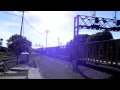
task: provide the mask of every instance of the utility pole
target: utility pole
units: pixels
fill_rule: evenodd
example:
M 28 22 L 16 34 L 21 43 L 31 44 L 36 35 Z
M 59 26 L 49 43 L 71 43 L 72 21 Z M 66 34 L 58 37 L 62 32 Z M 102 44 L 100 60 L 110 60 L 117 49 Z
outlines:
M 24 10 L 22 16 L 21 28 L 20 32 L 20 36 L 22 36 L 22 35 L 23 23 L 24 19 L 23 21 L 24 17 Z
M 96 11 L 92 11 L 92 16 L 95 17 L 96 17 Z
M 117 24 L 117 20 L 116 22 L 117 16 L 117 11 L 115 11 L 115 18 L 114 16 L 115 20 L 115 26 Z
M 36 42 L 36 46 L 37 48 L 37 44 Z
M 45 31 L 46 35 L 46 49 L 47 47 L 47 41 L 49 30 L 47 30 Z
M 60 45 L 59 38 L 58 36 L 58 47 Z
M 40 42 L 39 44 L 39 48 L 41 48 Z

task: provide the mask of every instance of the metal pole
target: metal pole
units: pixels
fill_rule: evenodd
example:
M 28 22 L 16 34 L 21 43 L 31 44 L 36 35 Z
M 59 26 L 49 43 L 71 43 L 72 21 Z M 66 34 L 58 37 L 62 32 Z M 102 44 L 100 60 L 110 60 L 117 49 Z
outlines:
M 60 43 L 59 42 L 59 36 L 58 39 L 58 47 Z
M 96 17 L 96 11 L 93 11 L 91 12 L 93 17 Z
M 46 49 L 47 47 L 47 38 L 48 34 L 46 32 Z
M 47 40 L 49 31 L 47 29 L 46 31 L 46 49 L 47 47 Z
M 24 15 L 24 11 L 23 10 L 22 18 L 21 27 L 20 36 L 22 36 L 22 32 L 23 24 Z
M 117 23 L 116 24 L 117 15 L 117 11 L 115 11 L 115 26 Z
M 96 17 L 96 11 L 94 11 L 93 14 L 94 17 Z

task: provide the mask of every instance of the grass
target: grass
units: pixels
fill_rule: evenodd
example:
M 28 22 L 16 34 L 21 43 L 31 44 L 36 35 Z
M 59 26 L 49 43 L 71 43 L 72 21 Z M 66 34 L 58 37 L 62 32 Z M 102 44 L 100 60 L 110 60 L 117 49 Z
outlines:
M 7 74 L 9 73 L 4 74 L 0 74 L 0 77 L 5 76 L 27 76 L 28 75 L 28 71 L 16 71 L 18 72 L 13 74 L 11 73 Z

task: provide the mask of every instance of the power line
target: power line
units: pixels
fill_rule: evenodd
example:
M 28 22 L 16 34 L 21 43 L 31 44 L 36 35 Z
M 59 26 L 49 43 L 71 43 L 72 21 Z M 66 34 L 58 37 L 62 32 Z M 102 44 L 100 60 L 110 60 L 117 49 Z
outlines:
M 30 16 L 26 16 L 28 17 L 30 21 L 34 22 L 34 21 Z M 37 26 L 39 26 L 39 24 L 35 23 L 33 23 Z M 26 12 L 30 14 L 30 12 L 28 11 Z
M 20 17 L 22 16 L 11 13 L 3 11 L 1 11 L 1 12 L 12 15 L 19 17 Z
M 37 30 L 27 21 L 25 17 L 24 16 L 24 20 L 28 23 L 30 27 L 40 34 L 43 34 L 41 33 Z M 12 15 L 19 17 L 22 17 L 19 15 L 13 14 L 8 12 L 2 11 L 1 12 Z
M 33 23 L 34 19 L 33 21 L 32 19 L 29 15 L 28 17 Z M 40 26 L 36 23 L 35 22 L 36 26 Z
M 41 34 L 43 33 L 41 33 L 37 30 L 27 21 L 25 17 L 24 16 L 24 20 L 28 23 L 31 28 L 32 28 L 37 32 Z M 33 20 L 29 17 L 29 18 L 31 21 Z
M 28 19 L 32 22 L 34 22 L 34 20 L 32 20 L 28 15 Z M 38 23 L 33 23 L 37 26 L 40 26 L 36 24 Z
M 25 18 L 24 19 L 28 24 L 29 26 L 39 33 L 41 34 L 43 33 L 41 33 L 32 26 Z
M 33 19 L 29 16 L 27 16 L 30 20 L 30 21 L 34 22 L 34 20 L 31 20 Z M 40 26 L 36 23 L 35 24 L 36 26 Z M 41 34 L 43 33 L 41 33 L 37 30 L 35 31 L 39 32 Z M 29 12 L 28 11 L 28 13 L 29 13 Z M 34 27 L 34 29 L 35 29 L 35 28 Z

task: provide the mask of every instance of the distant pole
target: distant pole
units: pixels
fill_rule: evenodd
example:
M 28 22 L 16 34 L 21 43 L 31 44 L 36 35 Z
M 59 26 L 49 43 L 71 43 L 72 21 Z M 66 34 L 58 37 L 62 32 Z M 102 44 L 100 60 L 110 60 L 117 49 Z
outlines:
M 23 10 L 22 18 L 21 27 L 20 36 L 22 36 L 22 35 L 23 23 L 24 16 L 24 12 Z
M 116 23 L 117 15 L 117 11 L 115 11 L 115 25 Z
M 59 42 L 59 36 L 58 39 L 58 47 L 60 43 Z
M 96 17 L 96 11 L 93 11 L 91 12 L 93 17 Z
M 39 49 L 41 46 L 39 42 L 39 44 Z
M 37 44 L 36 42 L 36 46 L 37 48 Z
M 47 41 L 49 30 L 44 31 L 46 32 L 46 49 L 47 47 Z

